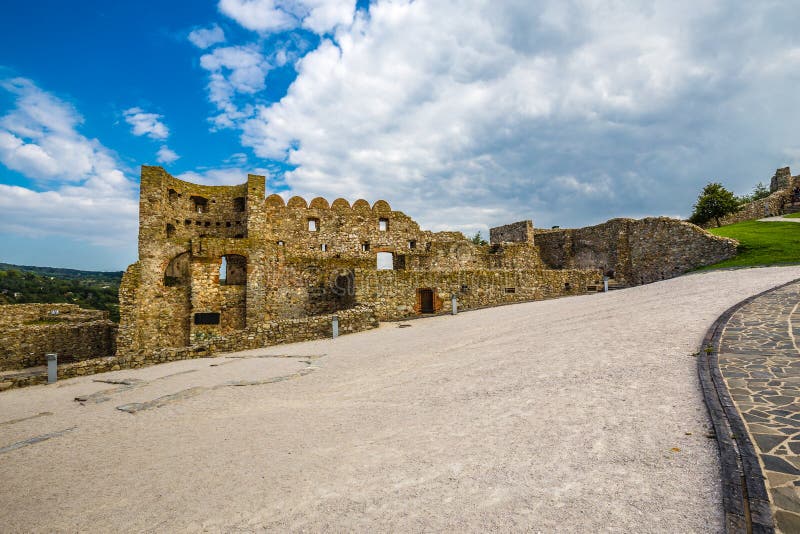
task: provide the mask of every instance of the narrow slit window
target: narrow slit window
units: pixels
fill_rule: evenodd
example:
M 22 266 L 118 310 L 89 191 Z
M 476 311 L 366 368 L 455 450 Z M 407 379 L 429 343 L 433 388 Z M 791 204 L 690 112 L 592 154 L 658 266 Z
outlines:
M 222 286 L 226 283 L 227 275 L 227 260 L 224 255 L 221 260 L 219 271 L 219 282 Z
M 368 242 L 363 242 L 361 246 L 361 250 L 364 252 L 368 252 L 370 249 L 370 243 Z
M 409 249 L 413 250 L 416 249 L 417 242 L 415 241 L 417 240 L 410 240 L 408 243 L 408 245 Z
M 326 252 L 328 248 L 327 244 L 323 243 L 322 245 L 321 243 L 321 251 Z

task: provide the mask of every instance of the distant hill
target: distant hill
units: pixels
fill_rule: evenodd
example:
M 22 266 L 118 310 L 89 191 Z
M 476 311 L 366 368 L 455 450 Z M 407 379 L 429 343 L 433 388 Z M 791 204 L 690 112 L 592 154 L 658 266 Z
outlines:
M 118 292 L 123 272 L 82 271 L 78 270 L 46 267 L 22 266 L 0 263 L 0 304 L 35 303 L 73 303 L 85 308 L 104 310 L 109 311 L 110 318 L 115 321 L 119 321 L 119 311 Z

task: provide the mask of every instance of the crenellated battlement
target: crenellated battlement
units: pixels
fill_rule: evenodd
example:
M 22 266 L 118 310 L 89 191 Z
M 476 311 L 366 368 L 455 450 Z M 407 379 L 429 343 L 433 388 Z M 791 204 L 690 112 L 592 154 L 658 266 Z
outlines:
M 350 211 L 359 213 L 372 212 L 378 214 L 392 213 L 392 209 L 388 202 L 384 200 L 377 200 L 371 207 L 366 199 L 358 199 L 351 205 L 349 201 L 343 198 L 338 198 L 329 203 L 324 197 L 316 197 L 309 202 L 302 197 L 298 196 L 292 196 L 288 201 L 284 201 L 284 198 L 278 194 L 272 194 L 266 197 L 264 203 L 267 208 L 272 210 L 285 208 L 290 209 L 327 210 L 341 213 Z

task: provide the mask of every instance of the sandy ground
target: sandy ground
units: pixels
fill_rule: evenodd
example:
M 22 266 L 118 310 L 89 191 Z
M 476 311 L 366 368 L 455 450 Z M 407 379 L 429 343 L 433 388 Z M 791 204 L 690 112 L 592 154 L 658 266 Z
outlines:
M 407 329 L 389 323 L 376 330 L 340 338 L 238 353 L 239 358 L 202 359 L 64 381 L 0 394 L 0 504 L 0 531 L 374 531 L 715 532 L 722 529 L 718 463 L 715 442 L 705 437 L 709 424 L 698 385 L 694 354 L 707 327 L 729 306 L 750 295 L 800 276 L 800 266 L 703 273 L 616 292 L 531 303 L 408 322 Z M 91 380 L 132 377 L 142 381 L 126 387 Z M 9 450 L 14 443 L 63 431 L 47 440 Z M 232 381 L 264 382 L 277 377 L 291 378 L 258 385 L 226 386 Z M 127 414 L 115 408 L 136 403 L 150 408 Z M 302 357 L 256 357 L 291 354 Z

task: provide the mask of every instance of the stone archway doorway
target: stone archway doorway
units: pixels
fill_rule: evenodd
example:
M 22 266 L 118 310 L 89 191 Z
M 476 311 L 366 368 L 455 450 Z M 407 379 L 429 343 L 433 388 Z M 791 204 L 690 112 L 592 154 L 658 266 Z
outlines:
M 417 290 L 417 301 L 418 299 L 420 313 L 435 313 L 434 302 L 434 291 L 430 288 L 421 288 Z

